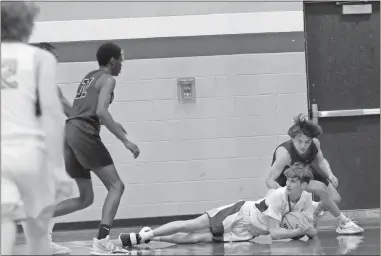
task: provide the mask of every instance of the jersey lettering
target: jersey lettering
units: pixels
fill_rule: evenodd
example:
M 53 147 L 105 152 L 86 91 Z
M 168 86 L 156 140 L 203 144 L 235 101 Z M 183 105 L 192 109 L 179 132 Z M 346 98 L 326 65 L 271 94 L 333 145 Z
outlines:
M 1 65 L 1 89 L 13 89 L 18 88 L 18 82 L 16 81 L 17 65 L 17 60 L 15 59 L 3 59 Z
M 75 99 L 78 99 L 86 97 L 87 93 L 87 90 L 94 80 L 94 77 L 89 77 L 91 78 L 87 78 L 83 79 L 83 80 L 78 88 L 77 93 Z

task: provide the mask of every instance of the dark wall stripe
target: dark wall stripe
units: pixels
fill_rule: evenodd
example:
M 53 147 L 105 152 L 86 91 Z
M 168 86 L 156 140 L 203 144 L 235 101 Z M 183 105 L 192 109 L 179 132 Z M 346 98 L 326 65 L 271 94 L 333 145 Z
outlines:
M 228 35 L 166 38 L 144 39 L 114 40 L 114 42 L 121 46 L 124 50 L 126 59 L 149 59 L 166 58 L 183 57 L 206 56 L 223 55 L 244 54 L 267 53 L 300 52 L 304 52 L 304 35 L 302 31 L 301 32 L 275 33 Z M 88 41 L 84 42 L 73 42 L 53 43 L 58 52 L 60 62 L 82 62 L 97 61 L 95 56 L 98 46 L 106 41 Z

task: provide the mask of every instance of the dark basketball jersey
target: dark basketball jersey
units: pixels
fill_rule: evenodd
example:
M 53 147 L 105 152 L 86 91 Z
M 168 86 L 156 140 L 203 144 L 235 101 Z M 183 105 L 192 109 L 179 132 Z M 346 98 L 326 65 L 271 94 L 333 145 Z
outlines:
M 280 147 L 281 147 L 285 148 L 288 152 L 291 158 L 291 160 L 290 165 L 285 166 L 279 178 L 278 176 L 277 182 L 282 186 L 284 186 L 286 181 L 286 177 L 284 176 L 283 172 L 287 169 L 292 165 L 296 163 L 301 163 L 305 165 L 310 165 L 315 159 L 317 155 L 318 151 L 317 147 L 313 141 L 312 142 L 306 153 L 302 156 L 298 153 L 291 139 L 287 141 L 278 146 L 275 150 L 273 154 L 273 158 L 271 166 L 273 165 L 276 159 L 276 150 Z
M 99 91 L 95 86 L 96 82 L 102 75 L 107 73 L 103 70 L 94 70 L 86 75 L 79 85 L 77 91 L 74 101 L 72 109 L 73 111 L 72 115 L 67 119 L 69 120 L 78 119 L 86 121 L 90 123 L 100 132 L 100 122 L 98 117 L 96 113 L 98 103 Z M 114 94 L 112 94 L 111 101 L 112 102 Z

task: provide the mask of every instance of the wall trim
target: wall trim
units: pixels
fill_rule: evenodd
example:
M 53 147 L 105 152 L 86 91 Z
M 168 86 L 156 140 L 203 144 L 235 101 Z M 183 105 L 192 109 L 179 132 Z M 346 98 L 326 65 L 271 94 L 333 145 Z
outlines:
M 261 33 L 296 32 L 303 31 L 304 26 L 303 21 L 303 11 L 280 11 L 276 12 L 237 13 L 221 14 L 197 15 L 176 16 L 131 18 L 84 20 L 58 21 L 46 21 L 36 22 L 34 30 L 30 40 L 31 43 L 42 42 L 69 42 L 130 39 L 158 38 L 175 37 L 218 35 L 250 34 Z

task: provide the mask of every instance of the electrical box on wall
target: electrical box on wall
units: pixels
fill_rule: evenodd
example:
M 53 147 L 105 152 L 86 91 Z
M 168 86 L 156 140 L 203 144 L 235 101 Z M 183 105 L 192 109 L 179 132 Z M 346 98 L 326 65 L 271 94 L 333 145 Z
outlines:
M 179 78 L 177 81 L 178 98 L 179 102 L 184 103 L 188 103 L 193 102 L 196 100 L 195 83 L 195 78 L 193 77 L 188 77 L 184 78 Z

